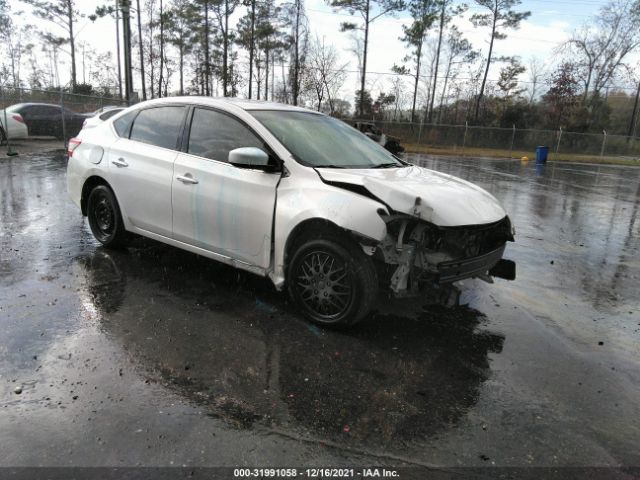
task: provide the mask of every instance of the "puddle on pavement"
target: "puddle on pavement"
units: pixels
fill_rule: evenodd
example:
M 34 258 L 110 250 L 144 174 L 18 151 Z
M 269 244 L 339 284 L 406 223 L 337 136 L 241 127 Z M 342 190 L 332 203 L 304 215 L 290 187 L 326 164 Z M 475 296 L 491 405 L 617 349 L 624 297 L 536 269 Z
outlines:
M 83 294 L 95 305 L 103 332 L 120 343 L 151 381 L 161 383 L 207 408 L 208 414 L 225 420 L 237 426 L 289 427 L 321 438 L 370 444 L 396 443 L 426 437 L 455 424 L 477 401 L 481 384 L 490 376 L 489 354 L 501 352 L 504 337 L 478 327 L 485 317 L 469 308 L 417 310 L 412 317 L 377 314 L 352 331 L 341 332 L 319 329 L 290 314 L 285 295 L 274 292 L 268 282 L 163 245 L 144 242 L 145 246 L 122 252 L 99 251 L 78 258 L 76 265 L 86 278 Z

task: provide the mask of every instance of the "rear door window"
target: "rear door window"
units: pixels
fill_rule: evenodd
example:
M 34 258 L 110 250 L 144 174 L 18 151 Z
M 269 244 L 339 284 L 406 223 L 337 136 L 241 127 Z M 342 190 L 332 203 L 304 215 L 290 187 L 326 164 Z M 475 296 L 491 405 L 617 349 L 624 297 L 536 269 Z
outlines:
M 150 108 L 140 111 L 133 123 L 131 130 L 130 139 L 144 143 L 168 149 L 176 149 L 179 135 L 180 135 L 186 108 L 183 106 L 165 106 Z

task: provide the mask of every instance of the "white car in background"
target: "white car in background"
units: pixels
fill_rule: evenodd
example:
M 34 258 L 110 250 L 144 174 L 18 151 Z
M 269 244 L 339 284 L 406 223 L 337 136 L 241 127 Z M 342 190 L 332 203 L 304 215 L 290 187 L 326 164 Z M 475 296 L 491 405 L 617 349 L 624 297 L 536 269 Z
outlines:
M 515 279 L 515 263 L 502 259 L 507 241 L 513 241 L 514 230 L 505 211 L 492 195 L 465 180 L 406 163 L 344 122 L 313 111 L 281 104 L 205 97 L 171 97 L 143 102 L 129 108 L 95 128 L 85 129 L 69 143 L 67 179 L 70 196 L 88 218 L 93 235 L 107 248 L 125 245 L 130 231 L 270 278 L 278 290 L 286 288 L 302 312 L 311 320 L 324 325 L 351 325 L 367 315 L 382 289 L 398 297 L 435 294 L 461 279 L 476 277 L 492 282 L 491 276 Z
M 7 135 L 8 133 L 9 140 L 26 138 L 28 135 L 28 129 L 22 116 L 18 113 L 13 111 L 11 106 L 4 110 L 0 110 L 0 144 L 5 144 L 7 140 Z
M 102 123 L 115 115 L 125 109 L 125 107 L 118 107 L 114 106 L 112 107 L 104 107 L 95 112 L 92 116 L 88 118 L 83 122 L 82 129 L 86 129 L 93 128 L 98 125 Z

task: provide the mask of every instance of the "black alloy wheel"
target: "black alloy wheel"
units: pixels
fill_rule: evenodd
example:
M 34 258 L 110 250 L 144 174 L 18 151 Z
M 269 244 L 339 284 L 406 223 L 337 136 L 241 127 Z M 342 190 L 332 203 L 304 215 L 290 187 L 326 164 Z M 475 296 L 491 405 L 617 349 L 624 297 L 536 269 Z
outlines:
M 294 281 L 297 292 L 306 309 L 330 322 L 344 314 L 353 300 L 355 287 L 354 285 L 353 272 L 349 271 L 344 260 L 332 252 L 324 250 L 315 250 L 310 252 L 299 262 Z
M 290 294 L 307 318 L 319 324 L 327 326 L 349 326 L 363 318 L 370 310 L 377 291 L 377 283 L 376 272 L 370 257 L 366 256 L 360 247 L 342 239 L 334 237 L 306 241 L 297 249 L 289 266 L 287 279 Z

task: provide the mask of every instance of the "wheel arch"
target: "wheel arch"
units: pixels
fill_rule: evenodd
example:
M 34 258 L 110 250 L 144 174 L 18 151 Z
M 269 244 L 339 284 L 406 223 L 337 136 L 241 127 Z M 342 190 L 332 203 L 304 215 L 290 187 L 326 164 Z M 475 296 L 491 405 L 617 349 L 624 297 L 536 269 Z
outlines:
M 355 245 L 376 245 L 379 241 L 340 226 L 327 218 L 317 217 L 313 217 L 304 220 L 299 223 L 292 229 L 287 238 L 285 243 L 283 259 L 283 270 L 286 272 L 293 254 L 303 239 L 314 232 L 323 233 L 329 233 L 351 242 Z
M 285 284 L 292 300 L 301 306 L 307 318 L 322 325 L 339 328 L 348 327 L 356 323 L 366 316 L 370 311 L 377 295 L 377 272 L 370 254 L 366 253 L 361 246 L 375 246 L 379 241 L 344 228 L 325 218 L 314 217 L 303 221 L 296 225 L 289 235 L 285 247 L 284 258 Z M 338 247 L 347 263 L 351 262 L 353 266 L 351 277 L 354 283 L 350 283 L 353 292 L 348 304 L 344 305 L 337 319 L 321 318 L 317 316 L 322 314 L 316 310 L 311 314 L 308 306 L 304 306 L 298 290 L 291 278 L 299 258 L 300 249 L 306 248 L 307 240 L 316 241 L 315 244 Z M 328 296 L 326 291 L 323 296 Z
M 92 175 L 86 179 L 83 185 L 81 193 L 80 203 L 82 214 L 87 217 L 87 210 L 88 198 L 90 193 L 96 186 L 101 185 L 105 185 L 113 191 L 113 189 L 109 183 L 102 177 L 98 175 Z

